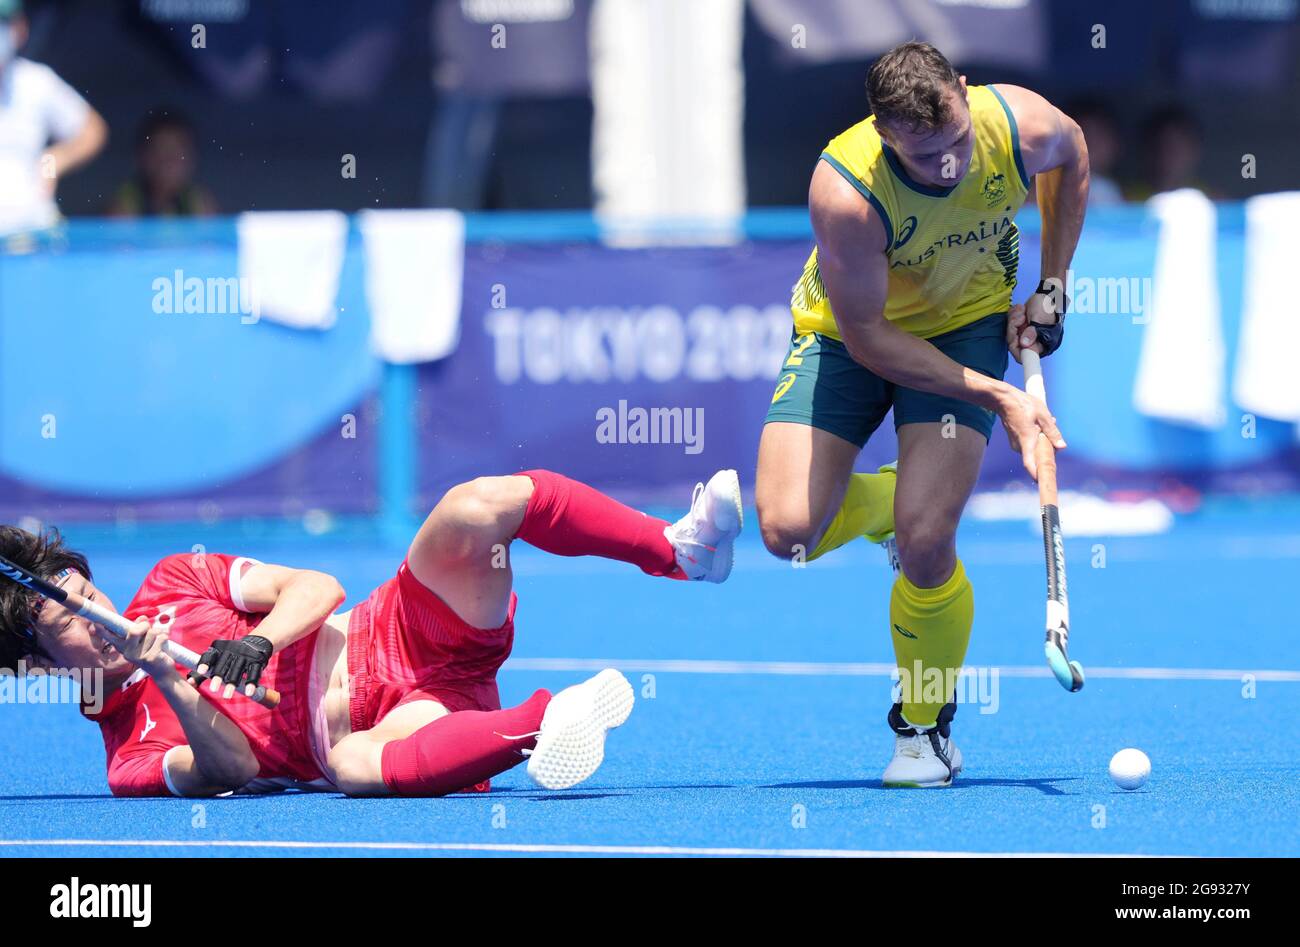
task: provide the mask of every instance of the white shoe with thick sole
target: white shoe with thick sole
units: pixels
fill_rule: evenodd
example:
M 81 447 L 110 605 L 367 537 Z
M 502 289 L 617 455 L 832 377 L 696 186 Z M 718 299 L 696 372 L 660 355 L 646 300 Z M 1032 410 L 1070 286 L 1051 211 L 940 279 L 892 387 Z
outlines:
M 927 729 L 909 726 L 901 714 L 900 705 L 895 704 L 890 714 L 890 724 L 896 735 L 895 753 L 883 775 L 882 781 L 885 787 L 928 788 L 948 787 L 963 768 L 962 754 L 951 737 L 951 721 L 956 705 L 950 704 L 944 708 L 936 725 Z
M 549 790 L 567 789 L 589 778 L 602 764 L 607 731 L 622 725 L 628 718 L 634 705 L 633 689 L 623 674 L 614 669 L 605 669 L 583 683 L 566 688 L 552 698 L 543 716 L 536 745 L 529 755 L 526 772 L 535 783 Z
M 677 563 L 689 580 L 722 583 L 730 574 L 733 563 L 735 539 L 743 527 L 743 510 L 738 476 L 735 470 L 720 470 L 706 483 L 696 484 L 689 512 L 675 523 L 665 528 L 664 534 L 674 549 Z
M 894 756 L 884 773 L 882 781 L 886 787 L 901 788 L 937 788 L 950 786 L 953 779 L 960 774 L 963 764 L 961 753 L 951 738 L 935 737 L 939 742 L 938 749 L 934 746 L 929 731 L 912 736 L 897 735 Z

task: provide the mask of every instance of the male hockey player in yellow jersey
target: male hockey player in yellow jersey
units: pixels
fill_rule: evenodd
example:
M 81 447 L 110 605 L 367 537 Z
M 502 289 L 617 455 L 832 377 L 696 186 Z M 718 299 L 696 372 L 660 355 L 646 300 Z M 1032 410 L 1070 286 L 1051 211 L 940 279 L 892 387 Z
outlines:
M 1060 292 L 1082 227 L 1088 190 L 1088 153 L 1078 125 L 1031 90 L 1009 85 L 969 86 L 933 45 L 910 41 L 883 55 L 868 72 L 867 91 L 874 114 L 831 141 L 817 162 L 808 197 L 816 245 L 793 292 L 794 335 L 764 427 L 759 450 L 756 497 L 763 542 L 774 555 L 811 560 L 860 536 L 887 544 L 897 572 L 890 603 L 891 635 L 903 687 L 888 717 L 897 741 L 883 781 L 890 786 L 948 786 L 963 764 L 950 732 L 956 707 L 950 690 L 922 683 L 951 680 L 963 664 L 973 621 L 973 591 L 955 549 L 956 526 L 977 478 L 995 415 L 1034 476 L 1033 448 L 1041 431 L 1059 450 L 1066 446 L 1045 404 L 1004 382 L 1009 350 L 1019 360 L 1022 346 L 1049 355 L 1060 343 L 1066 302 Z M 1018 259 L 1018 232 L 1013 220 L 1035 176 L 1042 221 L 1041 284 L 1023 306 L 1011 306 Z M 898 438 L 899 461 L 873 474 L 853 473 L 855 458 L 891 407 Z

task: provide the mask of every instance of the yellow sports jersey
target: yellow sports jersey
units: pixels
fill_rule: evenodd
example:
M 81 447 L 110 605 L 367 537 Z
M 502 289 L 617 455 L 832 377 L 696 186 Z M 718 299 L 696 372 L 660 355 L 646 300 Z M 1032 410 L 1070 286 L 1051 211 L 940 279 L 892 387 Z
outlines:
M 937 188 L 912 181 L 892 150 L 881 140 L 871 116 L 832 140 L 821 156 L 859 191 L 882 218 L 887 238 L 889 273 L 884 316 L 905 331 L 922 338 L 934 337 L 1009 308 L 1018 263 L 1019 233 L 1012 219 L 1025 199 L 1029 183 L 1021 157 L 1015 118 L 1001 95 L 992 86 L 970 86 L 968 99 L 975 141 L 969 169 L 961 181 L 949 188 Z M 815 247 L 791 296 L 795 327 L 800 335 L 812 332 L 840 338 L 818 266 Z

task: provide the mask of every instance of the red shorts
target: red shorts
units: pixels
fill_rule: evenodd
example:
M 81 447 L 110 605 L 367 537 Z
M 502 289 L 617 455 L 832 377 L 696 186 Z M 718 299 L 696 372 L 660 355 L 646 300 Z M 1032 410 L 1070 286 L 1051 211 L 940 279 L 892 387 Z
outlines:
M 478 629 L 466 623 L 440 598 L 415 578 L 404 560 L 395 577 L 377 588 L 366 601 L 353 608 L 349 623 L 348 656 L 351 728 L 354 732 L 373 728 L 389 711 L 402 704 L 421 699 L 435 699 L 451 711 L 501 709 L 495 674 L 512 650 L 516 597 L 512 591 L 506 620 L 498 629 Z

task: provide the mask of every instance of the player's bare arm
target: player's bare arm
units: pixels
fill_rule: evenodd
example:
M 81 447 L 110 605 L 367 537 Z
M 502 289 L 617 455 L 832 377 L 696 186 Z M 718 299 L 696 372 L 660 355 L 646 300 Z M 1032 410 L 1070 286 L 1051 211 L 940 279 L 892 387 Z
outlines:
M 1033 445 L 1040 430 L 1061 450 L 1066 445 L 1047 407 L 1013 386 L 968 368 L 947 357 L 935 346 L 892 325 L 884 316 L 888 269 L 884 224 L 869 203 L 827 163 L 821 161 L 814 173 L 810 194 L 810 210 L 822 276 L 847 349 L 856 361 L 897 385 L 973 402 L 1000 415 L 1012 445 L 1020 451 L 1027 471 L 1035 475 Z
M 80 128 L 70 137 L 52 144 L 46 151 L 42 159 L 47 159 L 55 170 L 55 175 L 42 175 L 41 179 L 52 192 L 57 183 L 58 178 L 88 163 L 103 150 L 109 138 L 109 127 L 100 114 L 92 108 L 88 108 L 86 117 Z
M 251 563 L 239 582 L 245 610 L 266 615 L 255 633 L 237 641 L 218 641 L 203 655 L 204 661 L 190 678 L 196 682 L 211 674 L 210 688 L 215 692 L 224 688 L 226 698 L 232 696 L 236 686 L 241 684 L 246 694 L 254 693 L 260 675 L 271 655 L 317 629 L 347 597 L 337 578 L 317 571 L 296 569 L 273 564 Z
M 174 749 L 166 763 L 169 778 L 177 792 L 184 796 L 210 796 L 242 787 L 257 775 L 259 766 L 246 737 L 236 724 L 200 695 L 176 669 L 175 661 L 161 649 L 168 636 L 165 629 L 142 617 L 125 641 L 113 643 L 126 659 L 151 677 L 176 715 L 189 742 Z
M 204 699 L 177 670 L 175 660 L 162 649 L 169 637 L 167 627 L 142 616 L 123 640 L 86 618 L 49 599 L 39 606 L 33 623 L 35 644 L 30 659 L 33 666 L 47 669 L 61 667 L 92 667 L 103 672 L 108 686 L 119 687 L 137 669 L 144 671 L 163 694 L 185 733 L 186 744 L 175 746 L 165 765 L 175 791 L 188 796 L 210 796 L 243 786 L 258 773 L 258 764 L 248 741 L 237 725 Z M 113 612 L 113 603 L 83 575 L 74 572 L 61 580 L 68 590 Z
M 1035 178 L 1042 222 L 1040 278 L 1056 287 L 1064 287 L 1068 270 L 1082 230 L 1089 190 L 1089 165 L 1087 147 L 1080 126 L 1039 94 L 1022 87 L 1002 84 L 994 86 L 1003 96 L 1015 115 L 1020 137 L 1021 155 L 1028 175 Z M 1055 325 L 1062 316 L 1054 294 L 1037 293 L 1030 296 L 1024 305 L 1013 307 L 1008 318 L 1007 338 L 1011 354 L 1019 360 L 1021 347 L 1032 347 L 1043 355 L 1043 347 L 1032 324 Z

